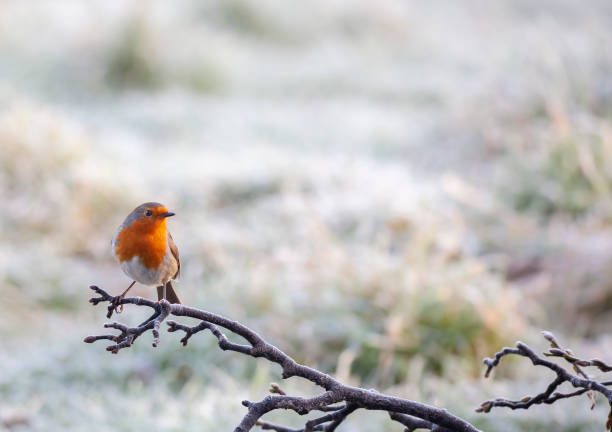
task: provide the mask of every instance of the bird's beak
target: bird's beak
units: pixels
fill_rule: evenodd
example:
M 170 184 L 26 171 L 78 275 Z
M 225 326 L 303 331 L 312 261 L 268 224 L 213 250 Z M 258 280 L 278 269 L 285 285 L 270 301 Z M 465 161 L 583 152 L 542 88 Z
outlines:
M 175 213 L 171 212 L 168 212 L 160 214 L 161 217 L 164 218 L 170 217 L 175 215 Z

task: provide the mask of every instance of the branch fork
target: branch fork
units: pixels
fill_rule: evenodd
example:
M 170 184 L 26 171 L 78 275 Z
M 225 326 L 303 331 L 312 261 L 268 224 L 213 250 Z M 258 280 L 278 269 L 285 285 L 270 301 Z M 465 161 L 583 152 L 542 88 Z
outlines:
M 90 286 L 97 295 L 89 300 L 94 306 L 107 301 L 107 318 L 111 318 L 117 307 L 127 304 L 152 308 L 154 313 L 138 327 L 129 327 L 117 322 L 106 323 L 103 327 L 118 330 L 118 334 L 107 334 L 85 337 L 83 342 L 92 343 L 102 339 L 112 341 L 105 349 L 114 354 L 133 345 L 137 338 L 150 330 L 153 335 L 153 347 L 158 346 L 160 337 L 158 329 L 165 320 L 170 332 L 182 331 L 185 335 L 179 340 L 184 347 L 195 334 L 208 330 L 217 339 L 219 348 L 225 351 L 232 351 L 253 357 L 263 357 L 281 367 L 283 379 L 296 376 L 311 381 L 325 390 L 316 396 L 308 398 L 287 395 L 278 384 L 273 383 L 270 388 L 270 394 L 258 402 L 246 401 L 241 402 L 248 410 L 233 432 L 247 432 L 257 425 L 263 429 L 279 432 L 296 432 L 333 431 L 355 411 L 359 409 L 386 411 L 392 420 L 400 423 L 406 427 L 406 431 L 412 431 L 418 428 L 439 432 L 480 432 L 474 426 L 445 410 L 413 401 L 386 395 L 375 391 L 344 385 L 329 375 L 315 369 L 298 363 L 278 348 L 264 340 L 259 334 L 238 322 L 213 313 L 179 304 L 171 304 L 165 300 L 157 302 L 139 297 L 124 298 L 112 296 L 98 286 Z M 261 420 L 265 414 L 278 409 L 290 410 L 302 415 L 317 411 L 324 414 L 305 422 L 304 428 L 293 429 Z M 199 320 L 198 324 L 191 327 L 166 318 L 170 316 L 187 317 Z M 229 340 L 221 329 L 229 331 L 243 338 L 247 343 L 236 343 Z
M 547 387 L 544 391 L 534 396 L 527 396 L 517 401 L 501 398 L 485 401 L 475 410 L 478 412 L 489 413 L 493 407 L 506 407 L 513 410 L 520 409 L 528 409 L 534 405 L 543 404 L 552 404 L 562 399 L 566 399 L 586 394 L 591 403 L 591 410 L 595 405 L 595 394 L 598 393 L 604 396 L 611 408 L 606 425 L 606 430 L 612 431 L 612 390 L 607 387 L 612 385 L 612 381 L 599 381 L 590 377 L 583 368 L 594 367 L 603 372 L 612 371 L 612 366 L 599 359 L 584 360 L 576 356 L 571 349 L 562 347 L 557 341 L 554 335 L 547 331 L 543 331 L 542 335 L 550 344 L 549 350 L 540 356 L 526 344 L 519 341 L 514 348 L 507 347 L 496 353 L 493 358 L 486 358 L 482 361 L 486 366 L 485 377 L 489 376 L 492 370 L 499 365 L 502 359 L 507 356 L 516 355 L 530 359 L 534 366 L 541 366 L 547 368 L 555 373 L 556 377 Z M 562 359 L 571 366 L 574 373 L 569 372 L 565 367 L 546 359 L 548 357 L 556 357 Z M 567 393 L 563 393 L 556 391 L 559 386 L 566 382 L 578 390 Z

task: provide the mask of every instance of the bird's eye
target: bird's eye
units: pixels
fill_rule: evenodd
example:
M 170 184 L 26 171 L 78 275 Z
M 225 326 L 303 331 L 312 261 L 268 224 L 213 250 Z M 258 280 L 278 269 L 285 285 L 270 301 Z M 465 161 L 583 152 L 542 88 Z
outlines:
M 152 216 L 153 212 L 149 209 L 148 208 L 145 212 L 145 215 L 148 216 Z

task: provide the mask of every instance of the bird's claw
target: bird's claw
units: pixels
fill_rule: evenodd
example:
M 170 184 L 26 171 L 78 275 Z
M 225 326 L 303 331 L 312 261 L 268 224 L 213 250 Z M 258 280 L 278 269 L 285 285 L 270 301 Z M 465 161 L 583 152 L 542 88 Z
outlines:
M 120 303 L 123 299 L 125 295 L 118 295 L 120 296 L 113 297 L 111 301 L 115 313 L 118 314 L 122 313 L 124 309 L 124 305 Z

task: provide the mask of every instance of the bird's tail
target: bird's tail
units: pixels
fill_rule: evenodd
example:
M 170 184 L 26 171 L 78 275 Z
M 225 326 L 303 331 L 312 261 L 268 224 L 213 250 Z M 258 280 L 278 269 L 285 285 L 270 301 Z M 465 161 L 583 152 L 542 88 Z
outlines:
M 165 286 L 166 288 L 166 300 L 167 300 L 171 303 L 176 304 L 180 304 L 181 302 L 176 293 L 171 282 L 172 281 L 168 281 Z M 158 296 L 158 300 L 161 300 L 163 297 L 163 286 L 158 286 L 157 289 Z

